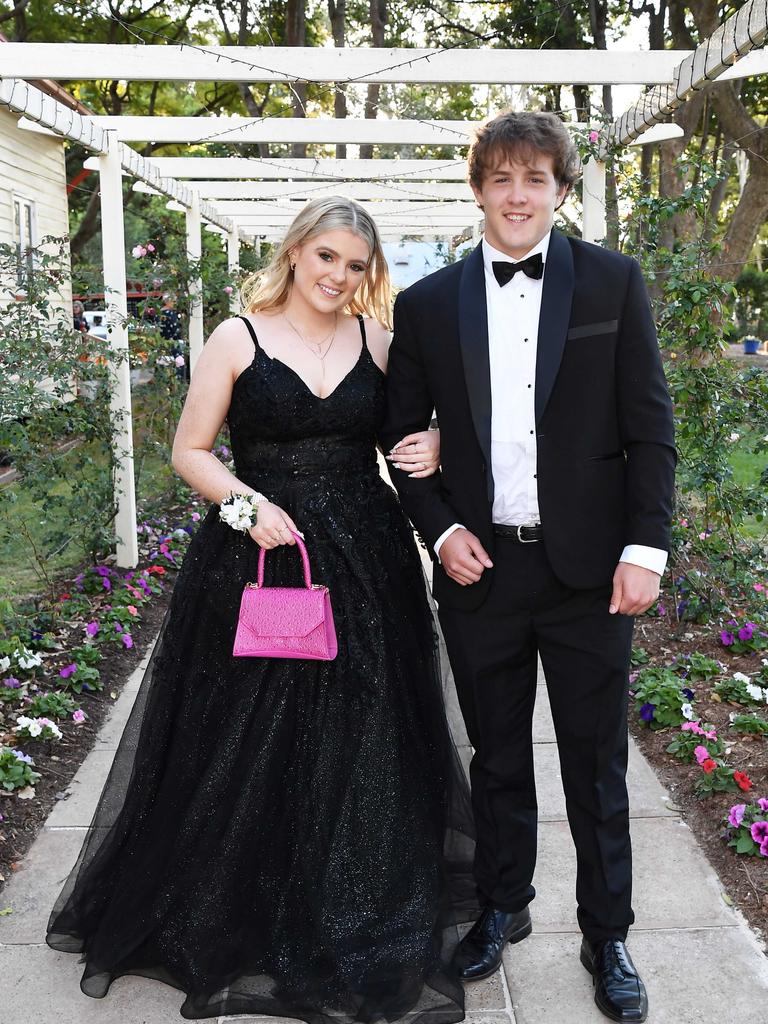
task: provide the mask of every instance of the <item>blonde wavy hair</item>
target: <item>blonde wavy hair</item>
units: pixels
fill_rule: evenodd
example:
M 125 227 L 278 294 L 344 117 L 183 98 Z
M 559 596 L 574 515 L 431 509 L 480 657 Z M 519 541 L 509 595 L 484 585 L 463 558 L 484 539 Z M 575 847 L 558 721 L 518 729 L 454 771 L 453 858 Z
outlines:
M 391 284 L 378 230 L 371 216 L 357 202 L 338 196 L 319 198 L 307 203 L 292 222 L 267 267 L 248 277 L 242 286 L 240 295 L 243 309 L 248 313 L 279 308 L 287 302 L 293 283 L 293 274 L 290 267 L 290 255 L 293 250 L 325 231 L 344 229 L 354 232 L 368 245 L 370 256 L 364 279 L 345 312 L 372 317 L 390 330 L 392 326 L 391 307 Z

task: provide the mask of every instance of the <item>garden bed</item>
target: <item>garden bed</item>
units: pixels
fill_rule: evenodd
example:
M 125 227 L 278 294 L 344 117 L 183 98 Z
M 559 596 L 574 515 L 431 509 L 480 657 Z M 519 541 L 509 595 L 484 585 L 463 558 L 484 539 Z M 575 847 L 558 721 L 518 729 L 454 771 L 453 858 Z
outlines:
M 23 750 L 33 757 L 36 769 L 42 776 L 35 786 L 35 798 L 22 800 L 10 793 L 0 793 L 0 886 L 1 890 L 31 846 L 57 801 L 64 797 L 66 789 L 93 746 L 100 729 L 109 715 L 113 704 L 149 646 L 153 642 L 166 610 L 170 591 L 156 599 L 145 611 L 143 621 L 132 628 L 134 646 L 129 650 L 117 650 L 106 658 L 101 667 L 102 690 L 90 694 L 80 702 L 89 717 L 76 728 L 65 729 L 63 740 L 56 743 L 46 740 L 26 740 Z
M 765 719 L 767 706 L 747 705 L 713 698 L 713 689 L 719 680 L 731 678 L 735 672 L 753 677 L 762 668 L 762 658 L 768 657 L 768 649 L 752 653 L 729 653 L 711 624 L 702 626 L 685 622 L 678 627 L 673 625 L 664 617 L 643 616 L 637 623 L 634 638 L 635 649 L 644 649 L 649 657 L 648 665 L 665 666 L 694 653 L 720 661 L 725 671 L 712 679 L 692 681 L 694 719 L 712 725 L 724 743 L 724 755 L 730 765 L 745 773 L 751 782 L 749 791 L 730 790 L 702 798 L 696 793 L 696 785 L 702 777 L 702 766 L 695 760 L 685 763 L 666 750 L 680 732 L 679 728 L 650 729 L 640 716 L 640 703 L 630 701 L 630 729 L 640 748 L 671 795 L 673 805 L 691 829 L 717 873 L 726 894 L 726 901 L 737 906 L 764 941 L 768 941 L 768 857 L 739 855 L 725 842 L 726 818 L 732 806 L 768 796 L 768 739 L 763 736 L 736 733 L 730 726 L 730 715 L 748 712 Z

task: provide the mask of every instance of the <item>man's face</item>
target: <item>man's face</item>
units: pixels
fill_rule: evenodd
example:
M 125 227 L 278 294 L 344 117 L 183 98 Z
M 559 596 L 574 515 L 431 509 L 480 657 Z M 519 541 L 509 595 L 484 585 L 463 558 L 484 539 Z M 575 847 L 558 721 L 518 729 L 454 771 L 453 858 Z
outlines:
M 566 195 L 567 187 L 559 184 L 555 177 L 553 158 L 548 154 L 534 151 L 521 162 L 502 156 L 496 166 L 487 171 L 480 189 L 472 185 L 476 200 L 485 212 L 485 236 L 490 245 L 516 260 L 525 256 L 552 228 L 555 211 Z

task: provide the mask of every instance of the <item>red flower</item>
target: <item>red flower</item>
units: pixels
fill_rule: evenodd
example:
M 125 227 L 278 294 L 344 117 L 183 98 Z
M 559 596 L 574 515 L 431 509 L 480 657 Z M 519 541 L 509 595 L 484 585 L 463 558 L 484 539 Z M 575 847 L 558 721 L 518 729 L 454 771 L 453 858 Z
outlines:
M 60 595 L 59 600 L 62 602 L 68 600 L 69 600 L 71 595 L 68 593 L 64 593 Z
M 147 569 L 147 572 L 152 573 L 161 574 L 165 574 L 166 571 L 164 567 L 160 566 L 152 566 Z
M 712 773 L 717 766 L 716 761 L 711 758 L 708 758 L 703 761 L 701 766 L 703 770 L 706 774 Z
M 738 771 L 734 771 L 733 776 L 734 780 L 741 790 L 745 791 L 745 792 L 750 790 L 752 786 L 752 781 L 744 772 Z

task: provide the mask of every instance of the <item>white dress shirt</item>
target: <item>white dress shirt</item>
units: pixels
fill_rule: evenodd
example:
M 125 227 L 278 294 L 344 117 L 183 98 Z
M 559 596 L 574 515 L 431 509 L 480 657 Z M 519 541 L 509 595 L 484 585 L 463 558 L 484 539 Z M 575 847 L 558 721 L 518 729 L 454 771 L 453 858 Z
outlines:
M 491 246 L 484 237 L 481 244 L 484 261 L 491 391 L 491 470 L 494 482 L 493 523 L 507 525 L 534 525 L 540 523 L 537 488 L 537 459 L 535 409 L 535 382 L 537 342 L 543 283 L 543 279 L 532 279 L 520 271 L 504 286 L 499 285 L 493 273 L 492 261 L 518 262 Z M 627 545 L 619 561 L 629 562 L 662 574 L 666 566 L 667 551 L 641 545 Z M 549 232 L 524 258 L 540 252 L 545 268 L 550 238 Z M 434 547 L 436 554 L 447 537 L 462 525 L 456 523 L 439 537 Z

